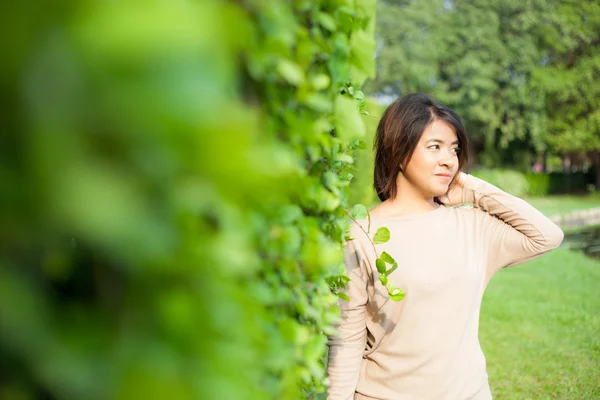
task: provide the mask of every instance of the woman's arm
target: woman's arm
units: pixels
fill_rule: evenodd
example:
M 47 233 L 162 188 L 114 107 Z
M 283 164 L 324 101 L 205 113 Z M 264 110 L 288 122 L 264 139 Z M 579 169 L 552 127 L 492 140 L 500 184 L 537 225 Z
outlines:
M 358 381 L 362 359 L 365 349 L 367 333 L 366 326 L 367 285 L 368 279 L 367 270 L 363 259 L 357 250 L 356 238 L 347 242 L 344 249 L 344 260 L 347 274 L 350 279 L 345 292 L 349 297 L 349 301 L 339 300 L 341 312 L 341 321 L 337 326 L 338 334 L 329 338 L 329 352 L 327 374 L 330 382 L 328 387 L 327 400 L 353 400 Z
M 455 204 L 469 202 L 494 218 L 485 218 L 482 222 L 482 233 L 489 239 L 488 260 L 488 271 L 492 274 L 501 268 L 519 264 L 537 257 L 559 246 L 563 239 L 564 234 L 559 227 L 532 206 L 525 201 L 509 194 L 483 180 L 467 174 L 461 173 L 456 185 L 448 194 L 440 199 L 444 204 Z

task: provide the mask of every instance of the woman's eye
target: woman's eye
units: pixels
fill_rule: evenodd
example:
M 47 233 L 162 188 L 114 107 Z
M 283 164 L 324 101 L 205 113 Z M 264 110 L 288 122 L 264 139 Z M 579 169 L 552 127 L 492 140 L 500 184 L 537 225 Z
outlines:
M 439 145 L 432 145 L 427 148 L 432 149 L 437 149 L 435 150 L 439 149 Z
M 453 148 L 452 151 L 453 149 L 454 153 L 458 154 L 460 152 L 460 148 Z

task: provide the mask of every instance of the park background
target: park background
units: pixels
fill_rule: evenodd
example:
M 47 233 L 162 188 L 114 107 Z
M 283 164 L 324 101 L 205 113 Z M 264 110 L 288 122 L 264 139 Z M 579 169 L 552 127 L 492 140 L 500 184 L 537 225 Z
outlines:
M 363 0 L 128 1 L 40 1 L 5 4 L 0 15 L 5 40 L 0 75 L 4 104 L 0 173 L 2 183 L 0 281 L 0 399 L 323 399 L 327 335 L 334 333 L 339 293 L 344 286 L 342 248 L 349 222 L 347 212 L 354 204 L 374 205 L 371 145 L 375 127 L 385 105 L 404 92 L 424 91 L 457 111 L 467 126 L 473 158 L 467 170 L 528 201 L 572 230 L 563 247 L 535 261 L 499 273 L 490 284 L 483 303 L 480 332 L 493 394 L 500 399 L 600 399 L 600 321 L 598 229 L 583 227 L 598 217 L 600 178 L 600 8 L 596 1 L 508 0 L 383 1 Z

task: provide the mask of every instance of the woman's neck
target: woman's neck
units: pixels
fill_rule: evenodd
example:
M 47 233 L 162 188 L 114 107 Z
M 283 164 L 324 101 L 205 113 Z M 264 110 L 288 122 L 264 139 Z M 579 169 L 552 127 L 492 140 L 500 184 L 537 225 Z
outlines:
M 434 198 L 423 195 L 419 190 L 405 179 L 398 179 L 396 196 L 392 199 L 387 199 L 375 207 L 370 211 L 371 215 L 381 217 L 408 215 L 424 213 L 438 208 L 440 205 L 435 202 Z

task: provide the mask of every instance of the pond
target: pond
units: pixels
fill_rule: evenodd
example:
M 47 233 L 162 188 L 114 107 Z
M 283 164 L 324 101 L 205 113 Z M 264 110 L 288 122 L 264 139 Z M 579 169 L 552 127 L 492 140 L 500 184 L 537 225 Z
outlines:
M 564 246 L 570 249 L 584 252 L 587 255 L 595 259 L 600 260 L 600 226 L 592 226 L 594 227 L 585 228 L 576 232 L 568 233 L 565 235 Z

